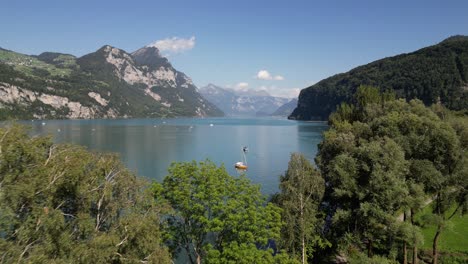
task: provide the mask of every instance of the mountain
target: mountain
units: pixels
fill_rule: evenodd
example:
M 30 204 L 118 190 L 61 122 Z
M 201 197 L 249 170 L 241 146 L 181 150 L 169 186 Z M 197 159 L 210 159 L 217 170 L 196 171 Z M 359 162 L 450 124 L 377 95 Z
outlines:
M 291 99 L 290 101 L 279 107 L 276 111 L 271 114 L 271 116 L 283 116 L 285 117 L 290 115 L 294 110 L 297 106 L 298 100 L 294 98 L 295 99 Z
M 285 98 L 275 97 L 271 96 L 265 91 L 246 90 L 240 91 L 220 87 L 213 84 L 210 84 L 199 89 L 199 91 L 207 100 L 211 102 L 223 111 L 228 116 L 268 116 L 289 100 Z
M 161 55 L 156 47 L 144 47 L 132 53 L 128 53 L 120 49 L 107 45 L 94 52 L 78 58 L 72 55 L 50 52 L 46 52 L 36 56 L 29 56 L 0 48 L 0 119 L 14 118 L 19 119 L 86 118 L 151 117 L 201 116 L 219 116 L 223 115 L 222 111 L 201 96 L 189 77 L 173 68 L 169 61 Z
M 382 59 L 353 69 L 348 72 L 335 75 L 321 81 L 316 84 L 302 90 L 299 96 L 298 106 L 289 117 L 290 119 L 305 120 L 326 120 L 331 112 L 342 102 L 349 102 L 359 85 L 369 85 L 376 86 L 383 90 L 394 90 L 398 97 L 409 99 L 418 98 L 428 105 L 438 102 L 453 110 L 468 110 L 468 36 L 453 36 L 436 45 L 424 48 L 414 52 Z

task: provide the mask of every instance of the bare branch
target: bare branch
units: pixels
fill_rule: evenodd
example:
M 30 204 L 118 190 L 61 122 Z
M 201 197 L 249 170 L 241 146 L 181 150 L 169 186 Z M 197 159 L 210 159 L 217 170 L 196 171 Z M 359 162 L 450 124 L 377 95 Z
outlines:
M 59 175 L 55 174 L 51 181 L 49 183 L 47 187 L 43 189 L 36 192 L 35 195 L 37 195 L 51 188 L 52 185 L 60 178 L 64 176 L 65 172 L 66 171 L 62 171 Z
M 128 234 L 124 239 L 117 244 L 116 247 L 118 247 L 125 243 L 128 239 Z
M 23 257 L 27 252 L 32 245 L 36 242 L 38 241 L 36 240 L 32 242 L 27 245 L 26 246 L 25 248 L 19 257 L 17 263 L 20 263 Z
M 47 165 L 49 162 L 52 156 L 53 150 L 57 148 L 56 146 L 52 145 L 49 149 L 49 154 L 47 159 L 44 165 L 44 166 L 48 166 Z

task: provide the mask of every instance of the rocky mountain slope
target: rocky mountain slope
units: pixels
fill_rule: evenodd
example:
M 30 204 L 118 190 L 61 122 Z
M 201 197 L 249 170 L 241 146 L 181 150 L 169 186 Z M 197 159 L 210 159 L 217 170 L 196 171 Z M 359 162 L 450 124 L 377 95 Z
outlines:
M 162 117 L 189 116 L 219 116 L 224 114 L 218 108 L 203 98 L 199 93 L 189 77 L 173 68 L 167 59 L 161 56 L 156 47 L 144 47 L 130 54 L 120 49 L 107 45 L 97 51 L 78 58 L 68 54 L 46 52 L 36 56 L 29 56 L 0 48 L 0 119 L 16 118 L 14 119 L 73 118 Z
M 266 116 L 271 114 L 290 100 L 286 98 L 274 97 L 263 91 L 251 91 L 253 90 L 238 91 L 217 86 L 213 84 L 210 84 L 199 89 L 200 93 L 209 101 L 216 105 L 219 108 L 228 116 Z
M 271 116 L 281 116 L 286 117 L 290 115 L 294 110 L 297 106 L 298 100 L 294 98 L 277 109 L 276 111 L 271 114 Z
M 397 96 L 408 99 L 418 98 L 428 105 L 439 102 L 451 109 L 458 110 L 468 110 L 468 36 L 453 36 L 436 45 L 421 49 L 415 52 L 382 59 L 354 69 L 346 73 L 341 73 L 323 80 L 312 86 L 302 90 L 299 96 L 298 106 L 289 117 L 290 119 L 307 120 L 326 120 L 331 112 L 342 102 L 349 102 L 357 88 L 361 85 L 369 85 L 376 86 L 383 90 L 394 90 Z

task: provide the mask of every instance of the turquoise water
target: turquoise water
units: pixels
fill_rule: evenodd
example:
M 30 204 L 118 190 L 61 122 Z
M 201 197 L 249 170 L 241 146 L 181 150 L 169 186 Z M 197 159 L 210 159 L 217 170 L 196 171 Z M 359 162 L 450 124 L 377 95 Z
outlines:
M 51 134 L 56 142 L 74 143 L 85 146 L 93 150 L 119 153 L 124 163 L 133 171 L 139 175 L 161 181 L 166 174 L 168 166 L 174 161 L 200 161 L 208 158 L 218 164 L 224 164 L 230 175 L 239 175 L 234 168 L 234 163 L 242 160 L 242 146 L 248 146 L 247 161 L 249 168 L 246 174 L 253 182 L 261 184 L 262 190 L 266 195 L 278 191 L 279 176 L 287 169 L 290 153 L 295 152 L 302 152 L 308 159 L 313 160 L 317 151 L 317 144 L 322 140 L 322 133 L 328 126 L 324 123 L 301 122 L 282 119 L 266 118 L 239 119 L 233 118 L 206 118 L 202 119 L 186 118 L 182 119 L 132 119 L 110 120 L 61 120 L 27 121 L 23 122 L 32 127 L 32 134 L 39 135 Z

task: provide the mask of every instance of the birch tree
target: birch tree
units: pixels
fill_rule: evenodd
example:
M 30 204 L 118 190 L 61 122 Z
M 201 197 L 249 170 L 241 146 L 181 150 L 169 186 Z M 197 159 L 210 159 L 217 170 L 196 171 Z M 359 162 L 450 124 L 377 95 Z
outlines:
M 282 216 L 285 223 L 282 233 L 282 243 L 287 251 L 294 257 L 299 258 L 302 263 L 307 263 L 308 259 L 312 257 L 313 241 L 317 242 L 322 239 L 319 230 L 322 222 L 319 216 L 319 207 L 322 200 L 325 188 L 324 180 L 320 174 L 306 158 L 301 154 L 297 153 L 293 153 L 289 162 L 287 172 L 280 178 L 280 193 L 277 198 L 279 204 L 283 210 Z

